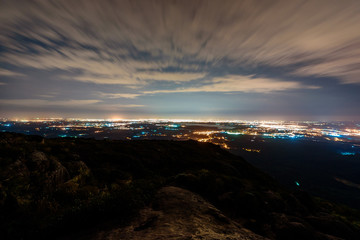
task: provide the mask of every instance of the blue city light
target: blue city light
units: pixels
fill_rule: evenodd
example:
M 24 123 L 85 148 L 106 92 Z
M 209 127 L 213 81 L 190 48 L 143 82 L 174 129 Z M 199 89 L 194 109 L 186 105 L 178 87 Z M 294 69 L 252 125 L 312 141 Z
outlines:
M 346 156 L 351 156 L 357 154 L 353 152 L 340 152 L 341 155 Z
M 337 137 L 342 137 L 342 135 L 335 133 L 331 133 L 327 135 L 330 135 L 328 136 Z
M 243 133 L 235 132 L 225 132 L 226 134 L 233 135 L 245 135 Z

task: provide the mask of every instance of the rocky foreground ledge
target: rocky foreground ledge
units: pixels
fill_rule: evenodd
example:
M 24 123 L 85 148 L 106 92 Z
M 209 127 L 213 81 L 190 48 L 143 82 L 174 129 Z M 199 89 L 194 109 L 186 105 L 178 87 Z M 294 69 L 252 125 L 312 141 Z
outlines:
M 154 201 L 151 206 L 141 210 L 138 217 L 127 227 L 113 229 L 106 231 L 102 231 L 88 238 L 94 240 L 105 240 L 126 239 L 141 240 L 146 239 L 150 240 L 189 239 L 199 240 L 203 239 L 212 240 L 263 240 L 268 239 L 254 233 L 227 217 L 219 210 L 200 196 L 184 189 L 170 186 L 161 188 L 156 196 Z
M 213 144 L 190 141 L 101 141 L 90 139 L 75 139 L 69 138 L 53 139 L 10 133 L 0 133 L 0 239 L 180 239 L 302 239 L 350 239 L 360 240 L 360 213 L 352 209 L 312 197 L 303 191 L 291 192 L 286 190 L 270 177 L 257 169 L 240 157 L 233 155 Z

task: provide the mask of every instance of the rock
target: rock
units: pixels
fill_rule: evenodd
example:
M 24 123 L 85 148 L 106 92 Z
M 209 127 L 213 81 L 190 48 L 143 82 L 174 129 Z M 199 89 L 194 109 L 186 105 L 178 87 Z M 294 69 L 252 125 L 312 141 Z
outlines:
M 70 178 L 67 170 L 60 162 L 55 159 L 52 159 L 51 164 L 54 170 L 49 173 L 47 179 L 47 184 L 50 189 L 55 187 L 65 182 Z
M 111 240 L 116 239 L 152 240 L 184 239 L 229 240 L 237 240 L 241 239 L 256 240 L 260 240 L 267 239 L 242 227 L 237 223 L 226 217 L 216 208 L 198 195 L 178 187 L 164 187 L 158 193 L 151 207 L 146 208 L 140 211 L 139 217 L 131 223 L 128 227 L 122 228 L 118 228 L 107 231 L 100 232 L 90 239 L 96 240 L 105 239 Z
M 44 172 L 49 168 L 50 164 L 50 163 L 45 153 L 38 151 L 34 151 L 31 155 L 30 159 L 29 160 L 28 165 L 31 171 L 35 171 Z
M 277 235 L 278 239 L 288 239 L 299 240 L 308 239 L 308 240 L 312 239 L 316 239 L 314 231 L 310 228 L 299 222 L 288 222 L 282 226 L 281 227 L 278 231 Z
M 266 207 L 269 211 L 278 212 L 282 212 L 286 206 L 285 205 L 284 201 L 281 197 L 279 193 L 276 193 L 270 190 L 269 190 L 265 192 L 264 196 L 266 200 Z
M 317 229 L 326 234 L 346 239 L 359 239 L 357 233 L 347 225 L 342 222 L 338 219 L 337 218 L 330 215 L 326 215 L 322 216 L 310 216 L 305 219 L 313 226 Z
M 17 159 L 13 164 L 11 164 L 5 174 L 4 172 L 3 175 L 4 173 L 3 177 L 8 178 L 26 178 L 28 177 L 30 173 L 28 168 L 27 167 L 21 159 Z
M 80 174 L 82 174 L 86 173 L 90 171 L 87 165 L 82 161 L 70 161 L 72 162 L 67 162 L 65 166 L 66 166 L 68 170 L 71 177 L 74 177 Z

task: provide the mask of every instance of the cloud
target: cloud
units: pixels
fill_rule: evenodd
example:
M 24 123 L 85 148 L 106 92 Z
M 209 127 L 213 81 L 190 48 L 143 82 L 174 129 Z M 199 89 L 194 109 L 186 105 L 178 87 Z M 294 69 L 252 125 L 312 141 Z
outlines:
M 13 77 L 16 76 L 14 77 L 21 76 L 25 76 L 24 74 L 12 71 L 5 69 L 1 69 L 0 67 L 0 76 L 9 76 Z
M 313 89 L 320 88 L 317 86 L 305 86 L 297 82 L 285 81 L 281 81 L 274 79 L 263 78 L 259 78 L 252 76 L 229 75 L 224 77 L 214 78 L 210 84 L 197 87 L 181 88 L 173 90 L 165 90 L 145 91 L 144 94 L 168 93 L 185 92 L 248 92 L 267 93 L 277 91 L 283 91 L 291 89 L 301 89 L 305 88 L 309 89 Z
M 144 83 L 125 75 L 108 75 L 95 77 L 97 76 L 92 76 L 85 74 L 87 75 L 73 76 L 67 76 L 63 77 L 63 79 L 73 81 L 71 80 L 76 80 L 76 81 L 93 83 L 98 84 L 105 84 L 122 85 L 126 85 L 129 87 L 135 88 L 139 86 L 139 85 L 143 85 Z
M 31 107 L 48 106 L 79 106 L 95 104 L 100 102 L 100 100 L 95 100 L 97 99 L 91 100 L 68 100 L 54 101 L 38 99 L 0 99 L 0 103 L 6 105 L 27 106 Z
M 141 94 L 125 93 L 100 93 L 100 95 L 105 97 L 108 98 L 112 99 L 121 98 L 126 98 L 133 99 L 141 95 Z
M 68 77 L 64 77 L 64 79 L 71 80 L 75 80 L 85 82 L 90 82 L 100 84 L 121 84 L 126 85 L 131 88 L 136 88 L 147 85 L 149 81 L 157 81 L 182 82 L 186 82 L 203 78 L 207 75 L 204 73 L 188 73 L 184 72 L 180 73 L 170 73 L 157 71 L 145 72 L 133 72 L 135 73 L 120 72 L 119 68 L 117 71 L 118 73 L 113 75 L 103 74 L 97 74 L 91 73 L 94 75 L 87 74 L 78 76 Z
M 84 75 L 73 78 L 74 80 L 85 81 L 101 84 L 145 84 L 136 80 L 152 78 L 159 81 L 189 81 L 204 76 L 204 73 L 181 73 L 161 73 L 161 68 L 167 65 L 179 66 L 184 70 L 195 62 L 201 62 L 212 69 L 216 69 L 226 58 L 232 62 L 232 67 L 238 65 L 253 68 L 259 65 L 275 66 L 293 66 L 297 64 L 312 63 L 292 72 L 300 76 L 334 76 L 344 83 L 360 83 L 357 70 L 352 67 L 360 62 L 359 46 L 360 42 L 359 24 L 360 20 L 360 4 L 357 0 L 339 1 L 330 1 L 326 0 L 310 1 L 297 0 L 293 1 L 278 0 L 269 2 L 257 1 L 228 1 L 224 2 L 212 1 L 84 1 L 38 2 L 24 1 L 20 4 L 9 1 L 5 1 L 1 10 L 0 27 L 2 33 L 0 39 L 7 51 L 1 55 L 0 61 L 16 65 L 43 69 L 52 68 L 67 69 L 80 69 Z M 138 69 L 155 69 L 159 72 L 139 72 Z M 197 64 L 200 72 L 206 72 L 203 65 Z M 316 66 L 311 65 L 315 60 Z
M 92 99 L 100 102 L 85 105 L 90 109 L 99 108 L 117 112 L 121 108 L 135 108 L 146 105 L 150 109 L 169 104 L 160 93 L 185 92 L 194 93 L 192 97 L 199 97 L 197 92 L 223 93 L 222 98 L 230 100 L 238 96 L 229 93 L 266 93 L 265 99 L 273 92 L 297 90 L 302 95 L 318 93 L 315 97 L 326 103 L 334 97 L 334 89 L 341 88 L 343 92 L 339 94 L 343 101 L 352 104 L 357 101 L 356 91 L 360 86 L 360 13 L 360 2 L 356 0 L 318 0 L 314 1 L 294 0 L 275 0 L 271 1 L 253 0 L 238 1 L 234 0 L 221 1 L 191 0 L 178 1 L 174 0 L 126 0 L 114 1 L 78 0 L 51 1 L 3 0 L 0 9 L 0 95 L 4 98 L 22 99 L 27 98 L 44 98 L 41 103 L 36 99 L 24 104 L 38 106 L 71 106 L 59 99 Z M 55 88 L 58 93 L 49 101 L 45 100 Z M 79 108 L 86 103 L 71 102 Z M 8 102 L 0 101 L 1 105 L 11 104 L 12 99 Z M 294 97 L 292 104 L 296 105 L 299 100 Z M 14 99 L 13 105 L 22 103 Z
M 140 108 L 145 107 L 145 105 L 139 104 L 115 104 L 111 105 L 107 105 L 107 107 L 111 106 L 109 107 L 120 108 Z
M 341 79 L 343 83 L 354 84 L 359 83 L 360 75 L 360 62 L 358 63 L 349 62 L 348 60 L 340 59 L 336 60 L 314 64 L 306 66 L 296 69 L 293 73 L 293 75 L 302 76 L 306 76 L 329 77 L 335 77 Z
M 188 73 L 184 72 L 180 73 L 166 72 L 157 72 L 154 71 L 150 72 L 141 72 L 133 75 L 136 78 L 147 80 L 164 81 L 172 81 L 177 82 L 190 81 L 203 78 L 207 75 L 204 73 Z
M 53 98 L 54 96 L 55 95 L 47 94 L 40 94 L 42 95 L 38 95 L 38 97 L 45 98 Z
M 83 108 L 85 107 L 89 109 L 98 110 L 116 111 L 121 109 L 132 108 L 139 108 L 144 107 L 144 105 L 138 104 L 118 104 L 103 102 L 99 100 L 95 99 L 79 100 L 54 100 L 32 99 L 0 99 L 0 104 L 9 107 L 7 106 L 25 107 L 32 108 L 55 107 L 77 108 Z

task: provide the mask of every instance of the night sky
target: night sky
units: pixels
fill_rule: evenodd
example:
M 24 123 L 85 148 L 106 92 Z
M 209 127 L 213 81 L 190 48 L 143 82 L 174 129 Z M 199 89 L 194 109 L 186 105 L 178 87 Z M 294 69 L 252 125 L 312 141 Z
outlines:
M 197 1 L 149 1 L 32 1 L 0 0 L 0 117 L 18 118 L 49 117 L 109 118 L 251 119 L 268 120 L 360 120 L 360 0 L 305 0 Z

